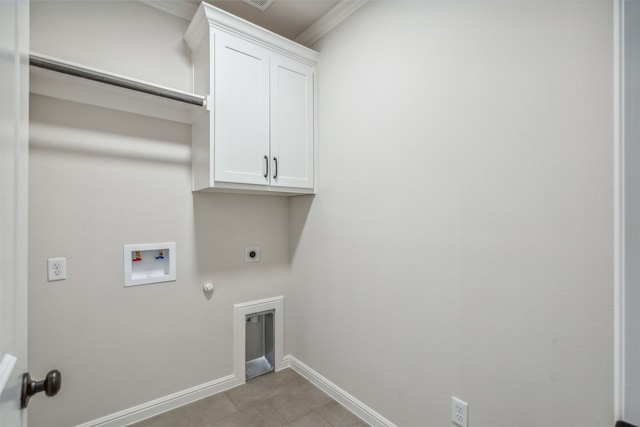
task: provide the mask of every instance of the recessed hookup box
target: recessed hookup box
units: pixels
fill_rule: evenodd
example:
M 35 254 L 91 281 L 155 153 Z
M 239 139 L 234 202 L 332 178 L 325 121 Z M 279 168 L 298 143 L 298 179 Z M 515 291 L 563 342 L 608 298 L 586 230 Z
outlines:
M 172 281 L 176 280 L 176 242 L 166 242 L 164 243 L 136 244 L 124 245 L 124 277 L 125 287 Z

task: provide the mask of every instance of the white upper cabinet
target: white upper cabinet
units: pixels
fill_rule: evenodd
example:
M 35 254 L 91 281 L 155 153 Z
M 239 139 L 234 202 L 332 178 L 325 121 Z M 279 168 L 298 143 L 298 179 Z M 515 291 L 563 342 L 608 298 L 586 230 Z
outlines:
M 272 55 L 271 60 L 271 150 L 273 165 L 273 171 L 271 185 L 281 187 L 313 188 L 314 158 L 313 145 L 314 113 L 313 109 L 314 101 L 314 68 L 278 55 Z
M 213 112 L 213 140 L 216 144 L 214 158 L 214 177 L 216 182 L 230 182 L 265 185 L 266 168 L 263 156 L 269 156 L 269 52 L 265 49 L 238 38 L 219 33 L 215 38 L 215 44 L 213 65 L 214 71 L 213 91 L 211 99 Z
M 289 195 L 314 193 L 314 92 L 315 66 L 318 53 L 202 2 L 188 29 L 185 38 L 191 48 L 194 67 L 194 92 L 206 96 L 208 111 L 193 124 L 193 191 L 256 192 Z

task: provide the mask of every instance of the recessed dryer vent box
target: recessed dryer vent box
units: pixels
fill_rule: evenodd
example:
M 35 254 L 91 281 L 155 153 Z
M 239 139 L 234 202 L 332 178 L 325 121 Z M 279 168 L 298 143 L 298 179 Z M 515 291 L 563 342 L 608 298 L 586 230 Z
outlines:
M 175 242 L 162 243 L 124 245 L 124 273 L 125 287 L 172 281 L 176 281 L 176 246 Z

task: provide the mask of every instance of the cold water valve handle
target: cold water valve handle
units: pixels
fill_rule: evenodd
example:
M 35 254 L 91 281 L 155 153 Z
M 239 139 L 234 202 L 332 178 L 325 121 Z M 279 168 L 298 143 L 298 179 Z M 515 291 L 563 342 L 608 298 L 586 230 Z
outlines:
M 33 381 L 28 373 L 23 374 L 21 400 L 21 409 L 27 408 L 30 398 L 35 394 L 44 391 L 47 396 L 50 397 L 54 396 L 60 391 L 62 380 L 60 370 L 53 369 L 48 373 L 44 380 L 40 381 Z

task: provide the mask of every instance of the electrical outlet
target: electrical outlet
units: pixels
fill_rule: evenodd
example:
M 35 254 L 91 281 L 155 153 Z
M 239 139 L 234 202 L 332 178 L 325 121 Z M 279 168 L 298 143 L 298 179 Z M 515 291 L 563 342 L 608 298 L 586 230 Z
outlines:
M 53 281 L 66 280 L 67 276 L 66 262 L 66 258 L 50 258 L 46 261 L 48 261 L 48 281 Z
M 248 263 L 256 263 L 260 262 L 260 248 L 258 247 L 245 247 L 245 262 Z
M 452 397 L 452 414 L 451 418 L 453 423 L 461 427 L 468 427 L 468 404 L 465 402 L 455 397 Z

